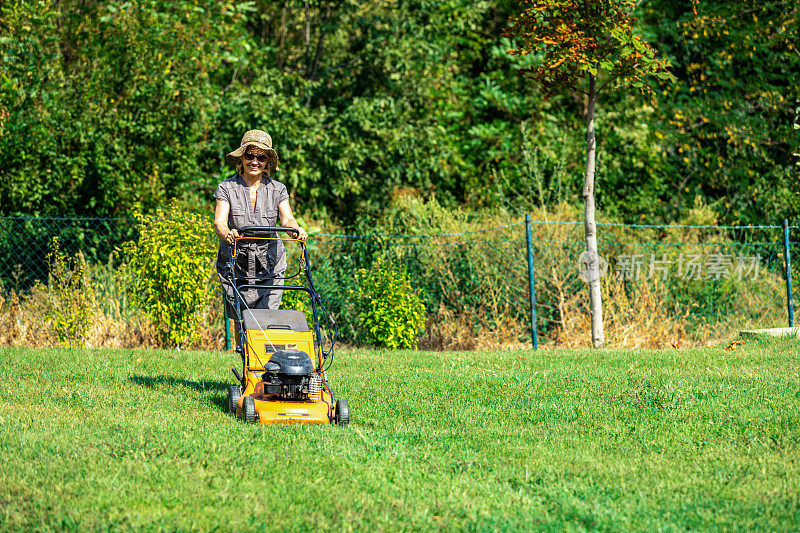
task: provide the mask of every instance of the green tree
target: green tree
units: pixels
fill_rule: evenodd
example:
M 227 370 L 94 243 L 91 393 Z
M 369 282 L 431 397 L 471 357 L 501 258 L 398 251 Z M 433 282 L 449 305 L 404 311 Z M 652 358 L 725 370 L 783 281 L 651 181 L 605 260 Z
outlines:
M 663 173 L 667 178 L 664 199 L 672 217 L 678 216 L 700 198 L 713 205 L 720 219 L 735 224 L 769 224 L 800 215 L 800 179 L 797 154 L 800 138 L 794 126 L 800 104 L 800 81 L 796 74 L 800 69 L 800 2 L 796 0 L 768 3 L 751 0 L 731 2 L 701 0 L 697 2 L 695 14 L 690 4 L 661 1 L 647 2 L 642 13 L 652 37 L 671 58 L 678 81 L 658 88 L 655 101 L 658 112 L 655 122 L 664 164 Z
M 589 72 L 569 71 L 578 85 L 544 94 L 530 90 L 518 69 L 533 73 L 545 58 L 547 43 L 529 54 L 508 55 L 519 46 L 500 34 L 518 3 L 458 0 L 343 1 L 267 0 L 221 3 L 208 0 L 114 0 L 110 2 L 17 0 L 0 2 L 0 214 L 127 216 L 137 207 L 148 214 L 174 197 L 194 209 L 208 209 L 215 186 L 232 172 L 222 156 L 239 142 L 244 129 L 259 127 L 271 131 L 282 162 L 278 178 L 288 185 L 296 210 L 350 225 L 379 218 L 391 197 L 409 192 L 434 197 L 445 206 L 502 207 L 518 213 L 531 206 L 577 200 L 583 189 L 585 143 L 572 133 L 585 127 Z M 800 213 L 795 121 L 800 93 L 794 72 L 799 68 L 797 0 L 771 4 L 698 0 L 696 17 L 690 3 L 651 0 L 638 6 L 641 22 L 634 24 L 643 42 L 656 43 L 672 59 L 679 82 L 649 80 L 656 92 L 643 99 L 634 91 L 611 90 L 613 81 L 601 93 L 603 108 L 594 118 L 598 129 L 596 170 L 604 185 L 595 187 L 597 209 L 625 220 L 675 219 L 700 196 L 729 222 L 763 222 Z M 570 46 L 577 52 L 595 30 L 622 49 L 623 41 L 586 21 L 602 17 L 605 3 L 586 3 L 596 14 L 564 21 L 576 37 Z M 597 88 L 626 68 L 603 44 L 591 49 L 580 62 L 598 61 Z M 582 4 L 565 2 L 552 6 L 577 10 Z
M 518 46 L 511 53 L 521 55 L 536 54 L 535 63 L 525 71 L 535 83 L 549 93 L 564 90 L 580 90 L 586 95 L 586 122 L 587 156 L 584 185 L 582 194 L 585 204 L 584 228 L 586 245 L 585 264 L 590 290 L 593 345 L 600 348 L 604 343 L 595 215 L 595 195 L 594 191 L 596 155 L 595 111 L 599 93 L 604 89 L 617 89 L 628 86 L 644 90 L 648 87 L 645 82 L 650 75 L 672 80 L 672 75 L 666 70 L 667 64 L 636 32 L 633 10 L 638 2 L 631 0 L 525 0 L 521 13 L 511 19 L 510 34 L 518 39 Z
M 3 76 L 0 80 L 0 177 L 0 203 L 3 214 L 62 214 L 105 216 L 130 214 L 137 206 L 148 212 L 168 199 L 192 194 L 199 169 L 198 156 L 210 128 L 208 110 L 213 108 L 219 92 L 209 78 L 221 78 L 235 59 L 238 43 L 228 40 L 247 10 L 246 3 L 238 9 L 208 1 L 165 2 L 157 0 L 97 2 L 36 0 L 3 3 L 0 13 Z

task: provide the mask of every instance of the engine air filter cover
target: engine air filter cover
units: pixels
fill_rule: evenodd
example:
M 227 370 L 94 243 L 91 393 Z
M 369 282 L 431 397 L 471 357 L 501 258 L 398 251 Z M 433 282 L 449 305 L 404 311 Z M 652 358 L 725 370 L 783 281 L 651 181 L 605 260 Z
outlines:
M 312 361 L 308 354 L 299 350 L 277 350 L 271 357 L 269 362 L 280 365 L 279 375 L 296 376 L 306 376 L 313 373 L 314 369 Z

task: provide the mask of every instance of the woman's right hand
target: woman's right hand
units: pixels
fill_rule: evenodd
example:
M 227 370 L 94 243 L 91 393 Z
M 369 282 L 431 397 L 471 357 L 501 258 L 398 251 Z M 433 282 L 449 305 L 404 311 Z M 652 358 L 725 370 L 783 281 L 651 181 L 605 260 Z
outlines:
M 235 239 L 239 237 L 239 232 L 235 229 L 230 229 L 228 233 L 227 234 L 225 239 L 227 243 L 232 245 L 234 243 Z

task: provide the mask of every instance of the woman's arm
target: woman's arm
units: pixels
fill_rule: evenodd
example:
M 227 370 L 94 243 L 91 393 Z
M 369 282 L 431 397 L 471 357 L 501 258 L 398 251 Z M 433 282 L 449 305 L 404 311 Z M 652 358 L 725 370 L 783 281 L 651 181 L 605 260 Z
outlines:
M 230 210 L 230 205 L 227 201 L 217 200 L 215 208 L 214 225 L 215 232 L 221 240 L 226 240 L 229 244 L 233 244 L 235 238 L 238 237 L 238 233 L 236 229 L 230 229 L 228 225 L 228 217 Z
M 308 238 L 307 231 L 300 227 L 298 223 L 294 217 L 288 200 L 283 200 L 278 205 L 279 216 L 282 226 L 294 228 L 298 230 L 298 239 L 304 241 Z

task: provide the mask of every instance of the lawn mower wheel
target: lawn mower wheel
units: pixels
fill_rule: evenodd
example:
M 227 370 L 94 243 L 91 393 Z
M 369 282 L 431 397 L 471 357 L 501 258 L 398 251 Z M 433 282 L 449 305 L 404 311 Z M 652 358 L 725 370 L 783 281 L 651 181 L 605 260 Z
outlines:
M 241 397 L 241 386 L 229 386 L 228 411 L 235 415 L 239 398 Z
M 348 425 L 349 421 L 349 409 L 348 404 L 346 399 L 337 399 L 336 404 L 335 423 L 344 426 Z
M 242 403 L 243 411 L 243 420 L 248 423 L 254 423 L 256 420 L 256 414 L 254 398 L 251 396 L 245 396 Z

